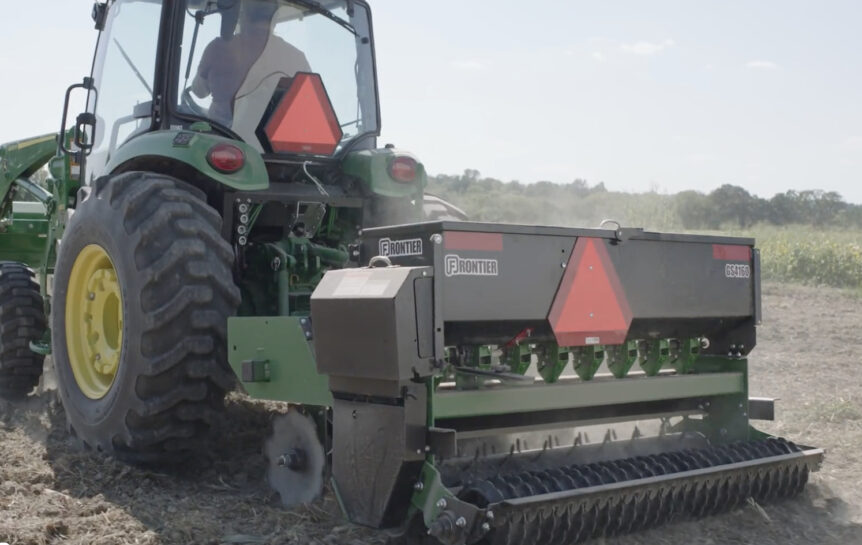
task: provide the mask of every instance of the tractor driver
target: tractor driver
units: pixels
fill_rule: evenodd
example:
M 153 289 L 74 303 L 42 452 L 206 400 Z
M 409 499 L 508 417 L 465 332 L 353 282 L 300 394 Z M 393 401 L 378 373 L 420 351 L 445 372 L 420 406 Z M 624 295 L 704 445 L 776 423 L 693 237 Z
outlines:
M 278 36 L 273 34 L 275 16 L 279 9 L 279 2 L 275 0 L 219 0 L 222 22 L 222 36 L 215 38 L 204 50 L 191 91 L 200 98 L 213 97 L 208 116 L 213 120 L 233 129 L 241 136 L 254 138 L 254 132 L 279 81 L 284 77 L 293 77 L 297 72 L 310 71 L 310 66 L 304 53 Z M 234 34 L 236 19 L 239 11 L 239 32 Z

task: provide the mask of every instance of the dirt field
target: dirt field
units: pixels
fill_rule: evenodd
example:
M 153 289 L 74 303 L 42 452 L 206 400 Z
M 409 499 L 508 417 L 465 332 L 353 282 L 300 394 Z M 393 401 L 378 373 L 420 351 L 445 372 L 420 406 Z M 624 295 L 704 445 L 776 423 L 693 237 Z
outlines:
M 11 545 L 76 544 L 334 544 L 365 545 L 384 542 L 384 536 L 344 524 L 330 495 L 312 506 L 289 512 L 281 509 L 263 482 L 263 461 L 259 449 L 268 432 L 271 407 L 232 398 L 218 436 L 223 439 L 191 467 L 171 474 L 144 471 L 75 450 L 66 439 L 63 412 L 52 392 L 45 392 L 23 406 L 0 405 L 0 541 Z M 827 449 L 826 463 L 802 497 L 776 505 L 748 506 L 736 512 L 698 522 L 682 523 L 613 541 L 625 545 L 670 544 L 862 544 L 862 379 L 858 370 L 862 356 L 862 297 L 839 290 L 770 285 L 764 291 L 765 321 L 752 362 L 751 395 L 780 397 L 777 422 L 762 426 L 766 430 L 806 444 Z

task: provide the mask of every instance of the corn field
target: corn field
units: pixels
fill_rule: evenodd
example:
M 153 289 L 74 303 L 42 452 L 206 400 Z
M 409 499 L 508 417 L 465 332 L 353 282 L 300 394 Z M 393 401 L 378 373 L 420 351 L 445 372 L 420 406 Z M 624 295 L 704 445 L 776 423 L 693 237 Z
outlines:
M 764 279 L 770 281 L 790 282 L 858 289 L 862 287 L 862 232 L 856 231 L 820 230 L 805 226 L 798 227 L 754 229 L 741 234 L 755 237 L 762 256 L 762 274 Z

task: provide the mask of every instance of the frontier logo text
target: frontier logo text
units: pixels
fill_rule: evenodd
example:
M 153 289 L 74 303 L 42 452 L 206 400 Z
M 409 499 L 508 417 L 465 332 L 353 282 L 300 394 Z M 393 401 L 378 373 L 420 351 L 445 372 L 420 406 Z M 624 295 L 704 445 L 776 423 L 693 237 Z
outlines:
M 392 240 L 388 238 L 384 238 L 379 241 L 379 255 L 387 257 L 421 256 L 423 253 L 423 245 L 421 239 L 398 240 Z
M 447 277 L 460 276 L 499 276 L 499 262 L 495 259 L 485 259 L 465 258 L 455 255 L 445 255 L 445 274 Z

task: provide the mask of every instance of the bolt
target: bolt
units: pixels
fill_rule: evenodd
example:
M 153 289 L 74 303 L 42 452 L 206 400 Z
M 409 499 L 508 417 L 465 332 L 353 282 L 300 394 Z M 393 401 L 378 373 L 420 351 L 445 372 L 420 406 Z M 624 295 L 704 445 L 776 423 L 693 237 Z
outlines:
M 739 403 L 738 408 L 741 409 L 743 408 L 743 404 L 741 403 Z
M 239 205 L 238 209 L 241 214 L 245 214 L 248 213 L 249 209 L 249 205 L 244 203 Z
M 441 509 L 445 509 L 447 505 L 447 502 L 445 498 L 442 498 L 437 501 L 436 506 L 437 508 Z
M 561 268 L 565 269 L 567 266 L 566 262 L 562 262 L 561 264 Z
M 90 300 L 94 300 L 95 298 L 95 294 L 94 292 L 90 292 L 88 295 L 88 299 Z
M 459 517 L 456 521 L 456 526 L 460 528 L 465 528 L 467 524 L 467 520 L 463 517 Z
M 312 333 L 310 332 L 305 332 L 305 335 L 307 339 L 311 339 L 312 337 Z
M 417 449 L 416 452 L 417 455 L 421 455 L 422 453 L 422 449 Z
M 486 518 L 489 520 L 494 520 L 494 515 L 493 511 L 488 511 L 486 514 Z
M 414 490 L 416 491 L 420 491 L 420 492 L 424 490 L 424 485 L 422 482 L 418 482 L 414 484 Z
M 242 214 L 239 219 L 242 224 L 246 224 L 248 223 L 250 218 L 249 217 L 247 214 Z
M 429 446 L 425 446 L 425 452 L 427 453 L 431 451 L 431 447 Z
M 307 465 L 307 456 L 305 452 L 300 449 L 292 449 L 292 450 L 280 456 L 277 461 L 277 465 L 288 468 L 293 471 L 304 471 Z
M 238 240 L 239 245 L 241 246 L 245 246 L 247 243 L 247 237 L 243 236 L 240 236 Z
M 594 313 L 590 313 L 589 316 L 590 318 L 594 318 Z
M 592 271 L 594 268 L 591 264 L 588 268 L 588 269 Z
M 101 359 L 101 356 L 98 352 L 95 356 L 95 360 L 98 361 L 102 360 Z
M 482 532 L 489 532 L 491 528 L 490 524 L 486 522 L 481 525 Z
M 300 321 L 301 324 L 303 325 L 307 325 L 308 321 L 306 318 L 302 318 Z

